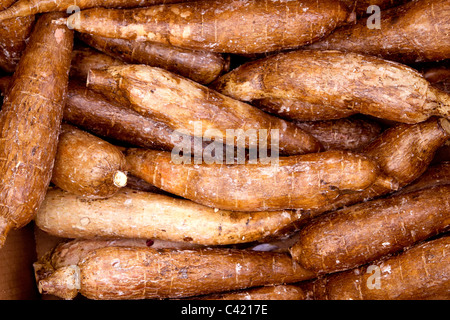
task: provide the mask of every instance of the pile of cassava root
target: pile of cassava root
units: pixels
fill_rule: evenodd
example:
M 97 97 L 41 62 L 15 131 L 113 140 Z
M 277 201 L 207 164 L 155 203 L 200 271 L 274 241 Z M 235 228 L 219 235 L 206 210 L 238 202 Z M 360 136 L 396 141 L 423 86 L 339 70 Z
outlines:
M 106 0 L 0 0 L 0 89 L 3 99 L 0 117 L 0 248 L 11 231 L 32 223 L 43 232 L 61 238 L 61 242 L 33 265 L 39 292 L 67 299 L 84 296 L 89 299 L 243 299 L 314 300 L 361 299 L 450 299 L 450 158 L 448 144 L 450 137 L 450 0 L 441 0 Z M 370 4 L 382 11 L 367 14 Z M 231 163 L 222 155 L 231 153 Z M 228 132 L 238 133 L 229 140 Z

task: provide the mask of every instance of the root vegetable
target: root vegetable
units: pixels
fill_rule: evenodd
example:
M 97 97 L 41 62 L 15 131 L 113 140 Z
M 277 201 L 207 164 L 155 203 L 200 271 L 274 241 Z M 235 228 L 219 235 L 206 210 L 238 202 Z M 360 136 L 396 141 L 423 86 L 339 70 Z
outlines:
M 291 209 L 301 209 L 305 210 L 316 209 L 337 198 L 340 194 L 355 192 L 369 187 L 376 179 L 380 179 L 377 165 L 363 156 L 345 151 L 334 151 L 287 157 L 280 157 L 276 165 L 259 163 L 233 164 L 229 165 L 221 164 L 175 164 L 172 160 L 171 153 L 140 149 L 129 149 L 126 156 L 129 172 L 166 191 L 202 204 L 208 206 L 227 210 L 246 211 L 257 211 Z M 388 179 L 385 183 L 389 185 L 392 181 Z
M 337 199 L 326 203 L 317 210 L 311 212 L 311 216 L 316 216 L 329 211 L 334 211 L 340 208 L 378 197 L 386 195 L 408 185 L 418 178 L 426 171 L 433 159 L 437 151 L 450 137 L 450 123 L 447 119 L 441 118 L 433 118 L 429 120 L 421 123 L 411 125 L 405 124 L 399 124 L 385 131 L 381 135 L 365 148 L 361 152 L 379 164 L 381 171 L 385 174 L 379 177 L 369 188 L 357 193 L 340 195 Z M 390 185 L 386 184 L 386 176 L 395 182 Z
M 173 249 L 193 249 L 203 247 L 194 244 L 179 242 L 175 242 L 151 239 L 76 239 L 72 240 L 67 240 L 60 243 L 47 252 L 34 263 L 33 266 L 35 273 L 36 283 L 52 274 L 56 269 L 63 268 L 71 265 L 75 265 L 82 261 L 90 252 L 96 249 L 113 246 L 116 247 L 151 247 L 154 249 L 164 249 L 168 248 Z
M 305 268 L 318 273 L 332 273 L 355 268 L 398 252 L 417 243 L 428 239 L 446 231 L 450 228 L 450 204 L 449 199 L 450 185 L 443 185 L 408 193 L 370 201 L 348 207 L 320 217 L 309 223 L 301 231 L 297 242 L 291 249 L 291 255 Z
M 76 31 L 112 38 L 118 38 L 131 40 L 150 41 L 173 45 L 177 47 L 225 53 L 247 54 L 269 52 L 297 47 L 314 42 L 324 37 L 340 26 L 354 19 L 345 5 L 329 0 L 316 1 L 312 0 L 293 1 L 273 0 L 264 1 L 254 0 L 202 0 L 178 4 L 158 5 L 147 8 L 124 10 L 115 10 L 99 8 L 84 10 L 76 14 L 73 25 Z
M 196 300 L 306 300 L 306 293 L 297 285 L 276 285 L 274 286 L 267 286 L 255 288 L 245 289 L 237 291 L 215 294 L 204 296 L 190 298 Z
M 0 115 L 0 227 L 0 247 L 2 246 L 9 230 L 22 227 L 32 220 L 43 199 L 50 182 L 57 146 L 60 127 L 66 95 L 73 41 L 73 32 L 52 22 L 62 16 L 61 14 L 48 14 L 40 17 L 36 24 L 29 42 L 12 79 L 12 83 L 7 93 Z
M 313 274 L 299 267 L 287 254 L 266 252 L 258 252 L 234 249 L 218 248 L 185 250 L 165 249 L 156 250 L 151 248 L 131 247 L 107 247 L 92 251 L 78 264 L 58 269 L 51 275 L 45 279 L 40 280 L 38 286 L 40 292 L 53 294 L 66 299 L 72 299 L 79 293 L 90 299 L 101 299 L 105 300 L 122 299 L 145 299 L 178 298 L 235 290 L 258 286 L 292 283 L 313 278 Z
M 362 16 L 366 15 L 369 7 L 373 5 L 377 6 L 382 10 L 388 9 L 394 7 L 404 4 L 404 3 L 410 1 L 408 0 L 341 0 L 341 3 L 342 2 L 348 6 L 351 10 L 357 12 L 358 16 Z
M 211 87 L 226 95 L 242 101 L 253 102 L 262 109 L 285 118 L 303 121 L 337 119 L 360 113 L 388 120 L 412 124 L 424 121 L 433 116 L 440 116 L 450 118 L 450 95 L 434 87 L 417 71 L 405 65 L 366 55 L 333 51 L 299 50 L 274 55 L 266 58 L 247 63 L 220 77 Z
M 59 138 L 57 152 L 53 170 L 51 182 L 62 189 L 85 198 L 97 199 L 100 198 L 107 198 L 113 195 L 126 185 L 127 179 L 126 171 L 124 171 L 126 162 L 123 153 L 113 145 L 97 137 L 72 126 L 67 124 L 63 124 Z
M 142 42 L 130 40 L 108 38 L 87 34 L 80 34 L 79 37 L 84 42 L 98 50 L 131 64 L 145 64 L 150 66 L 162 68 L 180 75 L 202 84 L 208 84 L 214 80 L 223 73 L 229 71 L 229 59 L 225 58 L 220 54 L 202 51 L 179 48 L 169 45 L 151 42 Z
M 333 32 L 330 36 L 307 47 L 309 49 L 327 50 L 331 49 L 350 52 L 355 52 L 382 57 L 389 60 L 397 61 L 407 64 L 418 62 L 443 60 L 450 58 L 450 48 L 448 38 L 450 27 L 449 19 L 450 3 L 446 0 L 413 0 L 403 5 L 383 12 L 380 17 L 380 28 L 369 28 L 371 16 L 361 20 L 356 24 L 347 26 Z
M 180 142 L 177 137 L 172 140 L 172 136 L 174 131 L 164 124 L 142 115 L 107 99 L 102 95 L 92 90 L 88 89 L 77 80 L 71 80 L 69 84 L 67 95 L 66 105 L 64 109 L 64 120 L 95 135 L 119 142 L 124 142 L 132 146 L 161 150 L 172 151 Z M 183 136 L 183 145 L 186 140 L 189 140 L 190 150 L 194 150 L 196 143 L 205 147 L 210 144 L 194 137 Z M 0 90 L 5 94 L 11 81 L 11 77 L 0 78 Z M 81 77 L 85 70 L 90 70 L 90 63 L 87 63 L 75 72 Z M 90 60 L 96 63 L 97 60 Z
M 124 108 L 118 103 L 108 100 L 101 94 L 88 89 L 76 81 L 70 81 L 67 102 L 64 111 L 64 119 L 69 122 L 88 131 L 100 136 L 109 138 L 136 146 L 152 149 L 170 151 L 177 146 L 178 140 L 172 140 L 173 130 L 165 124 L 155 120 L 150 117 L 144 116 L 128 108 Z M 191 150 L 194 150 L 196 138 L 184 136 L 184 139 L 190 140 Z
M 91 201 L 84 201 L 83 198 L 63 191 L 59 189 L 53 189 L 48 191 L 47 195 L 35 219 L 36 226 L 50 234 L 66 238 L 91 238 L 95 237 L 155 239 L 191 243 L 205 245 L 226 245 L 253 242 L 274 234 L 297 220 L 302 216 L 293 211 L 249 212 L 233 212 L 206 207 L 184 199 L 177 199 L 164 195 L 127 189 L 123 189 L 108 199 Z
M 70 0 L 18 0 L 9 8 L 0 12 L 0 21 L 20 17 L 24 17 L 35 14 L 62 11 L 69 13 L 73 12 L 75 8 L 80 9 L 84 9 L 96 7 L 119 8 L 130 8 L 142 6 L 150 6 L 156 4 L 188 1 L 190 0 L 101 0 L 103 1 L 95 0 L 76 0 L 78 1 Z
M 348 118 L 343 119 L 323 121 L 297 122 L 294 123 L 317 139 L 321 143 L 325 150 L 355 150 L 362 149 L 374 140 L 381 134 L 382 128 L 377 122 L 364 119 Z
M 20 59 L 33 28 L 35 21 L 35 16 L 29 16 L 23 18 L 0 21 L 0 68 L 10 73 L 14 72 Z M 0 2 L 0 10 L 4 10 L 14 3 L 14 0 L 6 0 Z
M 248 104 L 233 99 L 192 81 L 162 69 L 143 65 L 127 65 L 111 67 L 103 70 L 91 70 L 88 76 L 87 85 L 90 89 L 97 91 L 145 116 L 150 117 L 165 124 L 174 130 L 193 136 L 201 137 L 219 142 L 247 148 L 270 147 L 274 139 L 273 130 L 277 130 L 279 149 L 280 154 L 300 154 L 320 151 L 321 145 L 317 140 L 293 124 L 268 114 Z M 246 133 L 255 131 L 255 139 L 246 139 Z M 265 130 L 267 140 L 263 136 L 259 130 Z M 238 140 L 246 140 L 241 146 Z M 230 130 L 236 135 L 231 137 Z M 263 140 L 260 144 L 258 140 Z
M 448 267 L 450 263 L 450 237 L 446 236 L 413 247 L 406 251 L 395 256 L 352 270 L 326 276 L 311 283 L 305 284 L 302 287 L 310 298 L 317 300 L 396 300 L 449 299 L 450 276 Z
M 71 79 L 76 78 L 84 82 L 86 81 L 89 70 L 94 69 L 100 69 L 112 66 L 118 65 L 122 65 L 125 63 L 120 60 L 90 48 L 87 47 L 83 48 L 77 48 L 73 50 L 71 67 L 70 74 Z

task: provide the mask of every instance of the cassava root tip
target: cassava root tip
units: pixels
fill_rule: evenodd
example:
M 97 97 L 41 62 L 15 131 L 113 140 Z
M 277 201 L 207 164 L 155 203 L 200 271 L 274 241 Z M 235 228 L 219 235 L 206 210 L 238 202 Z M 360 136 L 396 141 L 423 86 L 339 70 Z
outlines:
M 114 184 L 117 187 L 121 188 L 126 186 L 127 184 L 127 176 L 124 172 L 120 171 L 116 171 L 113 178 Z
M 450 134 L 450 120 L 449 120 L 445 118 L 440 118 L 439 121 L 440 126 L 448 133 Z
M 39 293 L 44 294 L 49 294 L 57 296 L 67 300 L 70 300 L 76 297 L 80 288 L 80 277 L 79 275 L 80 271 L 78 266 L 74 265 L 69 265 L 71 266 L 64 267 L 57 270 L 47 278 L 39 281 L 38 286 Z

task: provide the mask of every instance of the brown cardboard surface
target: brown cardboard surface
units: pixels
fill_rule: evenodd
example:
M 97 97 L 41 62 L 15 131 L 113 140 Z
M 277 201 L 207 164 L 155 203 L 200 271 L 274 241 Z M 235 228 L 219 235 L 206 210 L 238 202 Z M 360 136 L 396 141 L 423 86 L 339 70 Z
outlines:
M 34 271 L 32 265 L 36 258 L 35 243 L 34 239 L 33 224 L 32 223 L 19 230 L 15 230 L 10 232 L 4 246 L 0 250 L 0 300 L 25 300 L 38 299 L 39 297 L 36 287 L 34 277 Z

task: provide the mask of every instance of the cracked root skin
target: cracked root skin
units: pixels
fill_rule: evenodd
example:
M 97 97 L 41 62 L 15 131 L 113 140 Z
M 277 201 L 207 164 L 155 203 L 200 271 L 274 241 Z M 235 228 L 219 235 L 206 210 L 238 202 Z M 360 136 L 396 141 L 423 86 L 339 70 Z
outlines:
M 293 211 L 247 212 L 243 213 L 220 210 L 203 206 L 187 200 L 145 192 L 130 190 L 125 188 L 110 198 L 102 200 L 89 201 L 58 189 L 49 190 L 45 199 L 35 218 L 36 225 L 41 229 L 51 234 L 67 238 L 81 238 L 104 237 L 154 239 L 183 242 L 187 244 L 214 245 L 227 245 L 257 241 L 275 234 L 300 219 L 301 215 Z
M 329 34 L 336 28 L 344 24 L 351 18 L 350 13 L 345 5 L 329 0 L 282 1 L 276 0 L 260 1 L 246 0 L 242 1 L 232 0 L 206 0 L 157 6 L 132 10 L 110 10 L 99 8 L 81 11 L 79 23 L 75 25 L 76 31 L 113 38 L 158 42 L 184 48 L 226 53 L 248 54 L 270 52 L 297 47 L 311 43 Z M 108 25 L 113 27 L 104 27 Z
M 450 185 L 444 185 L 392 197 L 374 200 L 349 207 L 321 216 L 302 229 L 297 242 L 291 249 L 291 255 L 304 267 L 319 273 L 331 273 L 355 268 L 388 255 L 393 254 L 445 231 L 450 228 L 450 204 L 448 196 L 450 192 Z
M 63 298 L 72 299 L 74 295 L 73 285 L 79 276 L 79 287 L 78 292 L 90 299 L 146 299 L 179 298 L 235 290 L 258 286 L 292 283 L 314 278 L 314 274 L 303 269 L 290 258 L 288 254 L 221 248 L 198 249 L 186 250 L 141 248 L 133 247 L 107 247 L 91 251 L 78 265 L 72 267 L 71 271 L 77 269 L 78 273 L 73 273 L 66 272 L 68 267 L 60 269 L 47 278 L 39 281 L 39 286 L 45 293 L 56 294 L 63 292 Z
M 12 19 L 4 21 L 0 21 L 0 68 L 10 73 L 14 72 L 17 65 L 24 50 L 25 50 L 26 44 L 32 31 L 35 21 L 35 16 L 28 16 L 17 19 Z M 5 0 L 0 2 L 0 12 L 4 12 L 4 9 L 9 7 L 15 0 Z
M 113 66 L 102 70 L 91 70 L 88 75 L 87 84 L 88 88 L 99 92 L 144 116 L 149 117 L 166 125 L 172 129 L 193 136 L 197 136 L 242 147 L 255 147 L 263 145 L 270 146 L 275 136 L 279 135 L 279 154 L 299 154 L 317 152 L 321 150 L 321 145 L 316 139 L 292 123 L 266 113 L 246 103 L 233 99 L 192 81 L 163 69 L 142 65 Z M 261 144 L 257 139 L 243 139 L 251 130 L 263 140 Z M 266 133 L 267 141 L 261 131 Z M 274 135 L 272 130 L 279 130 Z
M 353 114 L 361 113 L 384 119 L 411 124 L 424 121 L 433 116 L 449 117 L 450 97 L 447 93 L 434 89 L 420 73 L 405 65 L 362 54 L 327 50 L 300 50 L 275 55 L 245 64 L 222 76 L 212 84 L 212 88 L 226 95 L 242 101 L 254 101 L 260 108 L 288 119 L 304 121 L 327 120 L 347 117 Z
M 0 216 L 13 228 L 18 228 L 30 222 L 43 199 L 50 181 L 56 150 L 63 110 L 71 58 L 71 53 L 73 42 L 73 33 L 64 26 L 57 26 L 51 22 L 55 19 L 60 18 L 63 14 L 46 14 L 39 19 L 25 51 L 14 75 L 0 115 Z
M 399 300 L 442 299 L 446 300 L 450 298 L 450 271 L 448 267 L 450 263 L 450 237 L 446 236 L 417 245 L 395 256 L 390 257 L 359 268 L 326 276 L 304 286 L 309 297 L 318 300 Z M 375 276 L 379 270 L 379 278 Z M 374 286 L 379 284 L 379 289 Z
M 126 163 L 123 153 L 113 145 L 93 135 L 83 131 L 75 127 L 64 123 L 61 127 L 61 132 L 59 138 L 58 147 L 51 180 L 53 184 L 65 190 L 84 197 L 94 199 L 107 198 L 113 195 L 126 185 L 126 176 L 124 172 Z
M 409 64 L 419 62 L 445 60 L 450 56 L 450 47 L 448 43 L 448 37 L 450 30 L 450 3 L 446 0 L 415 0 L 398 7 L 385 11 L 381 13 L 380 29 L 371 29 L 367 27 L 367 19 L 361 19 L 357 24 L 344 27 L 336 31 L 324 39 L 305 48 L 311 49 L 330 49 L 351 52 L 359 52 Z
M 4 2 L 9 4 L 14 3 L 13 5 L 6 10 L 0 12 L 0 22 L 3 20 L 9 19 L 42 13 L 61 11 L 66 12 L 70 7 L 76 5 L 79 9 L 84 9 L 96 7 L 100 5 L 106 8 L 130 8 L 142 6 L 148 6 L 163 3 L 168 3 L 190 1 L 192 0 L 100 0 L 77 0 L 76 2 L 72 0 L 22 0 L 14 2 L 14 0 L 5 0 Z
M 90 46 L 128 63 L 145 64 L 150 66 L 162 68 L 180 75 L 202 84 L 207 84 L 213 81 L 220 75 L 229 70 L 229 59 L 217 53 L 186 49 L 153 42 L 143 42 L 130 40 L 109 38 L 80 33 L 78 37 Z
M 130 173 L 166 191 L 202 204 L 208 206 L 227 210 L 244 211 L 257 211 L 291 209 L 311 210 L 316 209 L 344 194 L 363 190 L 373 184 L 380 172 L 377 165 L 372 161 L 358 154 L 345 151 L 329 151 L 321 153 L 287 157 L 280 157 L 278 164 L 234 164 L 229 165 L 221 164 L 173 164 L 170 153 L 139 149 L 129 149 L 126 157 Z

